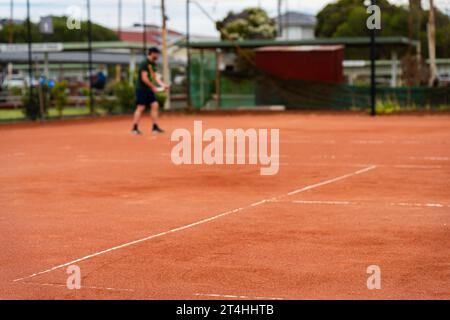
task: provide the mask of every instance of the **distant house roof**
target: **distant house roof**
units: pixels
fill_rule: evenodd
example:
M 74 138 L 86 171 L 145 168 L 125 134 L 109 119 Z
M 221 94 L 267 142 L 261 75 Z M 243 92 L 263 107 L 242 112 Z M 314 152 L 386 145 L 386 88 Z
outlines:
M 143 32 L 124 31 L 120 31 L 120 40 L 128 42 L 142 42 L 143 40 Z M 146 39 L 147 43 L 150 43 L 158 45 L 160 44 L 160 39 L 159 35 L 155 35 L 154 33 L 147 32 L 146 35 Z
M 120 31 L 120 40 L 128 42 L 143 42 L 143 29 L 142 25 L 136 24 L 131 28 L 125 28 Z M 162 41 L 162 34 L 161 27 L 156 25 L 146 25 L 146 36 L 147 42 L 156 44 L 157 45 L 161 45 Z M 169 44 L 174 43 L 184 38 L 183 34 L 174 30 L 168 29 L 168 40 Z M 115 30 L 118 35 L 118 30 Z
M 269 46 L 300 46 L 323 45 L 344 45 L 347 47 L 369 47 L 371 42 L 370 37 L 346 37 L 342 38 L 322 38 L 303 40 L 256 40 L 234 41 L 217 41 L 213 42 L 203 41 L 190 41 L 190 47 L 194 49 L 226 49 L 239 47 L 244 48 L 257 48 Z M 399 47 L 418 46 L 418 41 L 413 40 L 403 37 L 376 37 L 376 44 L 377 46 L 397 48 Z M 179 46 L 186 46 L 186 42 L 180 42 Z
M 281 21 L 282 26 L 286 27 L 287 26 L 306 26 L 315 27 L 317 23 L 317 18 L 313 15 L 307 14 L 299 12 L 294 12 L 290 11 L 276 18 L 275 19 L 276 22 Z

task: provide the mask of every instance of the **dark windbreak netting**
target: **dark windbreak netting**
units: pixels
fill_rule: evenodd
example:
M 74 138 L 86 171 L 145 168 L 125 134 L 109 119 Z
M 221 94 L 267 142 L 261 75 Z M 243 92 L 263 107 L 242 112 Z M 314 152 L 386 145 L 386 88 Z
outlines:
M 370 108 L 370 87 L 368 83 L 353 85 L 347 84 L 344 79 L 338 83 L 332 83 L 324 81 L 317 81 L 283 78 L 261 69 L 249 59 L 254 59 L 254 55 L 247 49 L 245 55 L 236 50 L 231 53 L 224 53 L 218 68 L 217 54 L 213 51 L 201 50 L 192 53 L 191 86 L 192 103 L 195 109 L 232 109 L 246 107 L 283 106 L 290 110 L 365 110 Z M 436 110 L 448 108 L 450 97 L 450 86 L 428 87 L 391 87 L 387 84 L 378 84 L 377 89 L 377 111 L 388 113 L 397 111 Z M 312 72 L 316 67 L 318 74 L 322 65 L 312 66 Z M 228 66 L 235 65 L 234 69 Z
M 340 110 L 363 109 L 370 107 L 370 87 L 366 86 L 356 86 L 344 84 L 330 84 L 298 80 L 285 80 L 272 77 L 262 76 L 258 75 L 255 88 L 255 101 L 256 105 L 283 105 L 290 109 L 323 109 Z M 445 87 L 432 88 L 422 87 L 401 87 L 397 88 L 381 87 L 377 88 L 377 97 L 378 105 L 386 105 L 390 104 L 394 107 L 409 109 L 420 108 L 438 108 L 449 104 L 450 98 L 450 87 Z

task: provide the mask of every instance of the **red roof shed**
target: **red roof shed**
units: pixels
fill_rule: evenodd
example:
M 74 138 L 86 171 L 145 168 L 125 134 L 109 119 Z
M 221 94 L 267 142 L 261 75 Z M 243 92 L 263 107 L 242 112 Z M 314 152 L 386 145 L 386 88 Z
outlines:
M 334 45 L 330 46 L 299 46 L 277 47 L 264 47 L 256 50 L 256 54 L 255 58 L 257 67 L 261 70 L 267 73 L 286 80 L 302 80 L 329 83 L 342 83 L 344 78 L 343 73 L 344 46 L 340 45 Z

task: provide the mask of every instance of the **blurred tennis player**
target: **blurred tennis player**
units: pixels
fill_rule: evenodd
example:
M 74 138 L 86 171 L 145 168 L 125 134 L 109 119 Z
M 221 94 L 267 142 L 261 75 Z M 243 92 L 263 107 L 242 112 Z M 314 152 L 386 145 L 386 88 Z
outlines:
M 169 90 L 169 85 L 163 82 L 157 74 L 157 66 L 156 61 L 158 60 L 161 53 L 158 48 L 153 47 L 149 49 L 146 59 L 140 64 L 138 71 L 138 75 L 135 86 L 136 86 L 136 99 L 137 107 L 134 116 L 134 120 L 132 132 L 135 135 L 139 135 L 143 133 L 139 130 L 139 122 L 145 109 L 150 106 L 151 112 L 151 116 L 153 123 L 152 132 L 156 134 L 165 132 L 158 126 L 158 120 L 159 104 L 156 97 L 156 93 Z

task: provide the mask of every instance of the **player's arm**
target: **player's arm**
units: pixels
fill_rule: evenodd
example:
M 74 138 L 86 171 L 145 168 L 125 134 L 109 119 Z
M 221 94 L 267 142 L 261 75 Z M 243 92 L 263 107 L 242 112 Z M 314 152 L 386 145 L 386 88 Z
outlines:
M 170 85 L 165 83 L 165 82 L 162 81 L 162 76 L 158 73 L 157 73 L 155 78 L 157 83 L 162 87 L 167 90 L 170 88 Z
M 158 88 L 149 80 L 148 73 L 147 71 L 142 71 L 141 74 L 141 79 L 143 83 L 149 87 L 152 91 L 156 93 L 158 90 Z
M 165 90 L 169 89 L 170 86 L 162 81 L 161 78 L 161 76 L 155 72 L 151 65 L 149 65 L 149 69 L 152 79 L 156 79 L 155 80 L 159 86 L 165 89 Z

